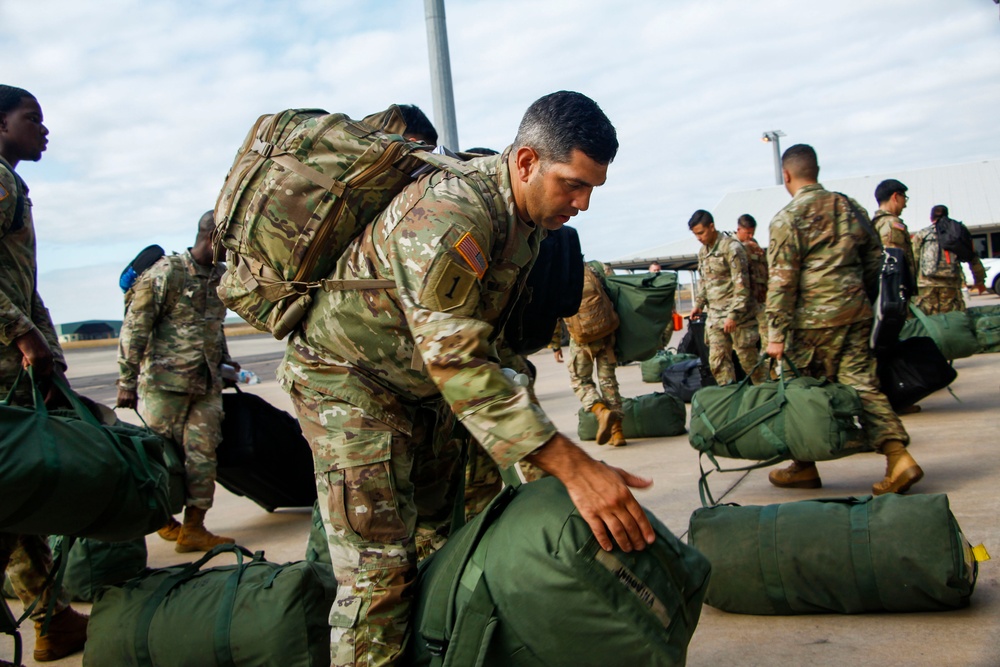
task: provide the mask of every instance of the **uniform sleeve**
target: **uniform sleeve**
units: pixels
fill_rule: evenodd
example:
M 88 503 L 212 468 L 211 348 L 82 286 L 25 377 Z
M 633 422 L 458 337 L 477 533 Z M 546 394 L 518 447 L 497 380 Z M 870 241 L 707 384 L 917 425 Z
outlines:
M 119 352 L 118 356 L 119 374 L 118 387 L 125 390 L 136 391 L 140 368 L 152 332 L 166 300 L 166 287 L 169 273 L 172 269 L 170 262 L 162 261 L 148 270 L 133 286 L 133 297 L 126 311 L 119 338 Z
M 694 305 L 696 309 L 704 310 L 707 304 L 707 300 L 705 288 L 704 272 L 702 268 L 703 263 L 702 261 L 701 254 L 699 252 L 698 267 L 698 274 L 699 278 L 696 292 Z
M 780 213 L 772 220 L 769 231 L 770 239 L 767 253 L 769 273 L 766 312 L 768 324 L 768 340 L 772 342 L 784 343 L 791 323 L 798 297 L 800 275 L 802 267 L 802 252 L 798 237 L 788 214 Z
M 8 291 L 8 284 L 6 280 L 0 280 L 0 343 L 9 346 L 18 337 L 32 330 L 34 324 L 29 314 L 24 312 L 16 306 Z M 0 203 L 0 243 L 4 243 L 8 232 L 15 225 L 14 216 L 16 208 L 17 194 L 17 184 L 10 172 L 0 167 L 0 191 L 4 193 Z M 24 270 L 20 267 L 0 267 L 0 271 L 7 272 Z
M 729 244 L 728 259 L 731 275 L 730 277 L 733 289 L 733 296 L 728 317 L 738 322 L 745 318 L 751 312 L 751 298 L 749 264 L 746 251 L 740 243 L 734 242 Z
M 866 231 L 863 233 L 864 241 L 860 248 L 864 287 L 871 301 L 877 297 L 880 277 L 883 261 L 883 244 L 879 234 Z M 860 215 L 867 217 L 867 212 L 853 201 Z M 890 234 L 892 225 L 890 223 Z
M 968 263 L 972 273 L 975 285 L 984 285 L 986 277 L 986 270 L 979 257 L 975 256 L 973 260 Z
M 401 225 L 397 224 L 387 239 L 388 258 L 397 286 L 396 291 L 426 371 L 461 422 L 499 465 L 511 466 L 548 441 L 558 431 L 539 407 L 533 404 L 525 390 L 514 385 L 489 358 L 491 326 L 479 316 L 481 288 L 479 275 L 485 268 L 475 260 L 477 250 L 486 264 L 492 261 L 488 254 L 491 239 L 481 232 L 483 226 L 468 219 L 465 207 L 453 205 L 435 206 L 433 201 L 410 209 Z
M 32 320 L 34 324 L 48 344 L 53 356 L 53 362 L 64 371 L 67 369 L 67 365 L 64 354 L 58 339 L 58 335 L 56 331 L 49 312 L 42 300 L 37 290 L 33 293 Z

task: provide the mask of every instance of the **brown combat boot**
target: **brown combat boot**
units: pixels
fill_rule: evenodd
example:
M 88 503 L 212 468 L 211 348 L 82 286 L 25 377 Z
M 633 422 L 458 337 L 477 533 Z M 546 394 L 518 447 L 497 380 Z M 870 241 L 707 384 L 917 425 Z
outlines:
M 207 530 L 204 525 L 206 510 L 193 507 L 185 507 L 184 521 L 177 539 L 175 551 L 182 553 L 196 551 L 208 551 L 221 544 L 230 544 L 236 541 L 232 538 L 216 536 Z
M 181 530 L 181 524 L 173 517 L 170 518 L 167 524 L 157 531 L 157 534 L 163 539 L 167 541 L 175 541 L 177 540 Z
M 47 633 L 43 637 L 42 632 L 43 621 L 35 621 L 36 640 L 33 654 L 35 662 L 45 662 L 57 660 L 83 649 L 86 640 L 89 617 L 68 607 L 51 617 Z
M 808 489 L 822 488 L 822 483 L 814 462 L 802 462 L 793 460 L 791 464 L 786 468 L 771 471 L 768 476 L 770 483 L 781 488 Z
M 877 496 L 889 493 L 904 493 L 923 477 L 923 471 L 906 449 L 902 442 L 893 440 L 883 444 L 882 453 L 886 456 L 887 462 L 885 478 L 880 482 L 875 483 L 872 488 L 872 493 Z
M 609 443 L 610 446 L 617 447 L 625 446 L 627 443 L 623 433 L 622 422 L 620 420 L 613 423 L 611 427 L 611 437 Z
M 612 411 L 608 409 L 604 403 L 598 402 L 593 405 L 591 409 L 592 413 L 596 416 L 598 424 L 596 436 L 597 445 L 602 445 L 607 444 L 611 437 L 612 424 L 617 420 L 616 416 Z

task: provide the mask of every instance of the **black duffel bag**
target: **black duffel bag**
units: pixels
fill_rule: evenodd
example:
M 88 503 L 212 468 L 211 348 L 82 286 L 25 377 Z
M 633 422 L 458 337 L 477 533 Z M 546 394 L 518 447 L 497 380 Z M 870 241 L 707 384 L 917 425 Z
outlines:
M 895 411 L 914 405 L 924 398 L 937 391 L 948 387 L 957 377 L 957 372 L 949 363 L 935 342 L 930 337 L 916 337 L 897 342 L 893 347 L 879 353 L 877 369 L 881 388 Z
M 695 392 L 702 388 L 702 376 L 701 372 L 702 364 L 700 359 L 691 359 L 673 365 L 664 370 L 661 375 L 664 392 L 678 398 L 686 403 L 690 403 Z

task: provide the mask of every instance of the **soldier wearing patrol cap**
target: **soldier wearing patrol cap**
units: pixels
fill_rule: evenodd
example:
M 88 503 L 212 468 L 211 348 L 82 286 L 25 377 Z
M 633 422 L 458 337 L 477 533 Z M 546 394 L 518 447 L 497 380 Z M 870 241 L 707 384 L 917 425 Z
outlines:
M 898 248 L 903 252 L 908 273 L 910 280 L 915 280 L 916 275 L 916 268 L 911 237 L 907 227 L 899 216 L 905 208 L 909 198 L 906 194 L 908 187 L 896 179 L 888 179 L 879 183 L 874 192 L 878 207 L 872 218 L 872 223 L 880 238 L 883 248 Z
M 490 357 L 507 306 L 523 286 L 546 229 L 557 229 L 588 206 L 593 189 L 603 184 L 618 146 L 615 130 L 598 106 L 582 94 L 562 91 L 538 99 L 526 112 L 513 145 L 498 155 L 472 159 L 475 173 L 461 177 L 442 171 L 426 174 L 404 189 L 345 251 L 330 277 L 334 279 L 391 279 L 395 288 L 321 293 L 291 338 L 279 373 L 313 449 L 319 502 L 339 586 L 330 617 L 332 665 L 390 665 L 399 661 L 408 624 L 416 568 L 415 527 L 419 517 L 416 498 L 428 491 L 414 483 L 414 476 L 441 484 L 452 478 L 453 470 L 425 474 L 435 454 L 428 442 L 423 406 L 444 399 L 466 429 L 500 466 L 527 460 L 560 479 L 603 548 L 642 549 L 655 538 L 652 528 L 628 487 L 647 487 L 651 482 L 595 460 L 560 433 L 523 388 L 516 386 Z

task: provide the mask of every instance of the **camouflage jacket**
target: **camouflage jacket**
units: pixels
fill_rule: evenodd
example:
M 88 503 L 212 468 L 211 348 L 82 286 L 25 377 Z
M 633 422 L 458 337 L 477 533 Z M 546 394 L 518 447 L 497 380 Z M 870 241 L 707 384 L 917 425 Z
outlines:
M 133 287 L 133 296 L 121 328 L 118 359 L 119 369 L 119 387 L 135 391 L 138 381 L 145 387 L 196 395 L 221 391 L 220 363 L 230 361 L 223 329 L 226 308 L 217 295 L 217 289 L 224 266 L 206 267 L 199 265 L 189 251 L 181 255 L 173 255 L 162 258 L 141 275 Z M 167 295 L 174 285 L 183 285 L 179 294 Z M 184 280 L 171 279 L 172 272 L 183 272 Z
M 959 260 L 953 253 L 941 249 L 938 245 L 936 227 L 932 224 L 913 235 L 912 242 L 914 255 L 919 263 L 919 269 L 916 273 L 917 286 L 921 288 L 948 288 L 960 290 L 964 287 L 965 279 Z M 986 270 L 978 256 L 969 264 L 975 284 L 983 284 L 985 280 Z
M 908 229 L 905 224 L 899 217 L 878 208 L 872 218 L 872 223 L 880 239 L 883 248 L 897 248 L 903 251 L 907 268 L 911 279 L 915 281 L 917 274 L 917 267 L 915 263 L 912 241 Z
M 66 363 L 50 315 L 37 291 L 36 245 L 31 203 L 26 185 L 7 163 L 0 157 L 0 344 L 0 392 L 5 396 L 21 367 L 23 356 L 13 340 L 36 328 L 51 347 L 56 365 L 65 371 Z M 24 208 L 19 219 L 14 219 L 20 192 Z M 30 396 L 26 389 L 25 395 Z
M 758 308 L 763 307 L 766 301 L 768 277 L 768 271 L 766 251 L 760 247 L 756 239 L 752 238 L 743 244 L 749 264 L 749 271 L 751 290 Z
M 877 285 L 881 264 L 882 249 L 878 238 L 866 227 L 869 223 L 867 214 L 854 199 L 827 191 L 818 183 L 801 188 L 787 205 L 771 220 L 768 253 L 769 278 L 766 308 L 770 342 L 784 342 L 789 329 L 814 329 L 844 326 L 872 318 L 873 314 L 866 289 Z
M 698 308 L 705 309 L 709 320 L 732 319 L 739 324 L 753 318 L 756 311 L 756 303 L 752 294 L 747 254 L 740 242 L 727 234 L 720 232 L 714 245 L 710 248 L 702 244 L 698 254 L 698 268 L 700 277 L 695 304 Z
M 546 442 L 557 430 L 537 405 L 532 404 L 526 390 L 514 386 L 493 359 L 491 347 L 509 305 L 520 290 L 537 255 L 544 232 L 533 224 L 521 221 L 516 213 L 507 162 L 509 149 L 501 155 L 471 160 L 483 178 L 479 186 L 445 172 L 429 173 L 405 188 L 348 248 L 329 277 L 335 279 L 390 279 L 395 288 L 320 292 L 299 329 L 291 336 L 278 377 L 287 390 L 296 382 L 359 407 L 395 429 L 411 434 L 411 417 L 418 404 L 443 397 L 467 429 L 500 465 L 511 465 Z M 350 452 L 357 460 L 377 460 L 389 452 Z M 337 468 L 342 451 L 319 464 Z

